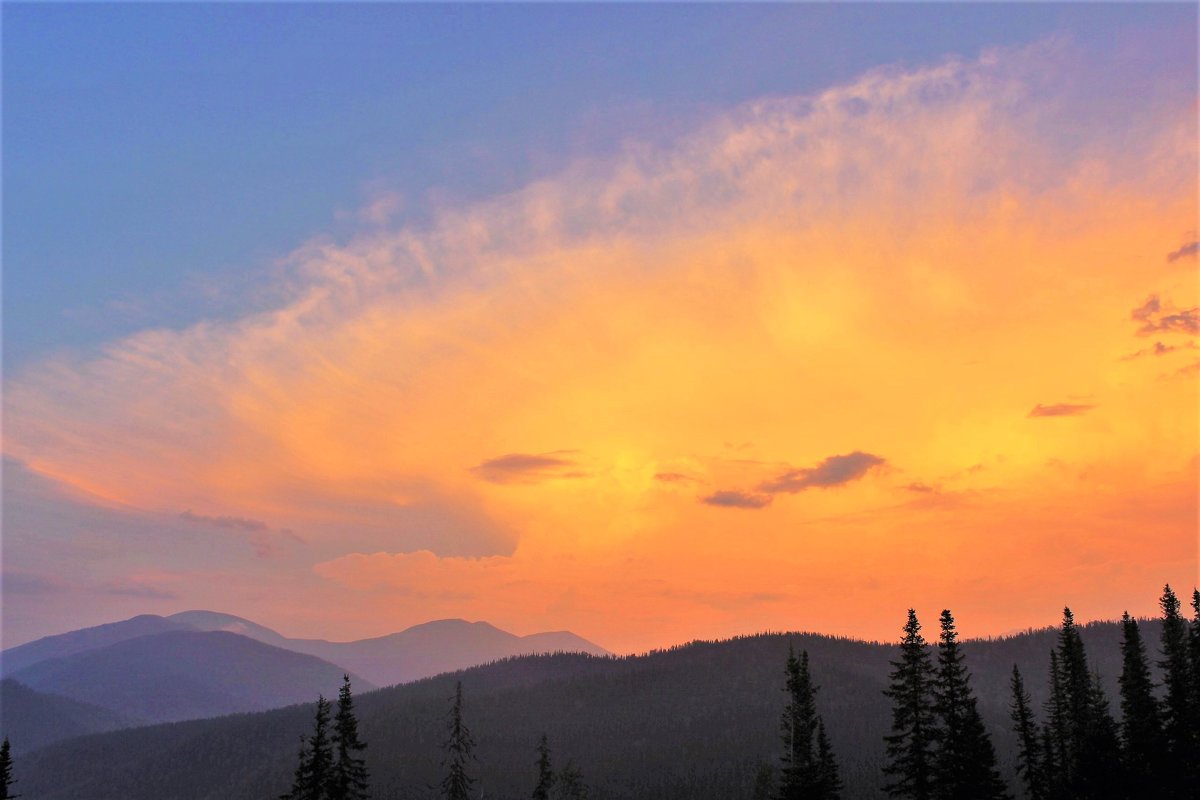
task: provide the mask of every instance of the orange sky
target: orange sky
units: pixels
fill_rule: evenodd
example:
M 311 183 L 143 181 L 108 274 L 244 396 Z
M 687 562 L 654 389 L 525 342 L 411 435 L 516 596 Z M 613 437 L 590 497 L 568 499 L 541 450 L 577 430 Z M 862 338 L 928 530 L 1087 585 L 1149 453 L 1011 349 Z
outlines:
M 121 611 L 206 607 L 241 614 L 290 634 L 346 638 L 384 633 L 437 617 L 484 619 L 519 633 L 568 628 L 618 652 L 766 629 L 799 629 L 893 639 L 910 604 L 927 618 L 949 605 L 969 636 L 1053 623 L 1065 602 L 1085 619 L 1151 612 L 1165 580 L 1188 592 L 1197 580 L 1198 389 L 1196 230 L 1196 105 L 1153 104 L 1127 131 L 1067 142 L 1056 133 L 1067 108 L 1030 91 L 1034 73 L 1058 69 L 1070 89 L 1069 60 L 1050 45 L 914 70 L 882 70 L 810 98 L 772 98 L 725 113 L 665 149 L 629 144 L 621 158 L 582 162 L 508 197 L 443 211 L 431 228 L 377 229 L 341 243 L 316 238 L 279 264 L 286 301 L 239 320 L 139 333 L 93 354 L 67 353 L 29 368 L 6 385 L 5 454 L 78 504 L 163 530 L 120 546 L 80 523 L 81 539 L 46 545 L 90 553 L 72 578 L 128 588 Z

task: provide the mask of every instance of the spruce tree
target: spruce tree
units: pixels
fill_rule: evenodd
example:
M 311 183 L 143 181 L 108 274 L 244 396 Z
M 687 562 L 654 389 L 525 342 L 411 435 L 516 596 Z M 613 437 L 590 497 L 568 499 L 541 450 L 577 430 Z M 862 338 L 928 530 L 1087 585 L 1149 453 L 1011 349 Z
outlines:
M 920 632 L 921 626 L 913 609 L 909 609 L 900 648 L 900 660 L 892 662 L 889 689 L 884 692 L 893 702 L 892 734 L 885 736 L 887 761 L 883 773 L 891 780 L 883 787 L 889 796 L 914 800 L 930 800 L 933 796 L 933 758 L 940 733 L 937 727 L 933 693 L 934 675 L 928 646 Z
M 1159 705 L 1153 694 L 1153 686 L 1145 648 L 1137 622 L 1126 612 L 1122 618 L 1123 639 L 1121 647 L 1123 662 L 1119 683 L 1122 716 L 1121 731 L 1122 754 L 1131 786 L 1150 796 L 1162 796 L 1162 757 L 1165 747 Z
M 550 793 L 554 783 L 555 776 L 552 769 L 547 737 L 544 732 L 536 749 L 538 759 L 536 764 L 538 772 L 538 781 L 532 794 L 533 800 L 550 800 Z
M 1077 771 L 1073 787 L 1077 797 L 1081 800 L 1111 800 L 1130 796 L 1127 774 L 1121 756 L 1119 740 L 1119 729 L 1109 710 L 1109 701 L 1102 687 L 1100 674 L 1093 672 L 1090 679 L 1087 701 L 1087 713 L 1080 732 L 1080 750 L 1077 760 Z
M 1044 746 L 1039 736 L 1038 728 L 1030 707 L 1030 698 L 1025 688 L 1019 668 L 1014 663 L 1010 685 L 1012 700 L 1010 707 L 1010 715 L 1017 740 L 1017 773 L 1024 783 L 1030 800 L 1048 800 L 1048 795 L 1043 774 L 1043 760 Z
M 1067 705 L 1061 670 L 1059 664 L 1057 651 L 1051 649 L 1049 672 L 1050 693 L 1046 703 L 1047 724 L 1043 731 L 1044 736 L 1043 759 L 1043 777 L 1049 796 L 1056 799 L 1065 797 L 1070 778 L 1069 771 L 1067 719 Z
M 840 800 L 843 787 L 838 766 L 822 719 L 818 716 L 817 729 L 817 781 L 813 797 L 823 800 Z
M 581 772 L 575 764 L 569 761 L 556 777 L 555 782 L 555 800 L 587 800 L 589 793 L 586 785 L 583 780 Z
M 306 740 L 302 737 L 298 764 L 291 791 L 287 794 L 282 796 L 280 800 L 329 800 L 332 780 L 333 762 L 328 729 L 330 714 L 330 704 L 323 696 L 319 696 L 314 722 L 313 734 Z
M 463 721 L 463 699 L 461 680 L 457 685 L 448 724 L 449 737 L 444 746 L 446 757 L 443 764 L 449 770 L 442 782 L 444 800 L 469 800 L 469 791 L 475 780 L 467 774 L 467 764 L 473 757 L 474 742 L 468 729 Z
M 934 760 L 934 795 L 941 800 L 1001 800 L 1007 797 L 1007 790 L 998 773 L 994 748 L 978 710 L 976 699 L 970 685 L 970 675 L 964 663 L 953 616 L 949 610 L 943 610 L 940 619 L 941 629 L 938 647 L 938 666 L 934 691 L 935 705 L 942 733 L 941 745 Z
M 10 800 L 22 796 L 13 792 L 12 787 L 17 782 L 13 777 L 13 765 L 10 742 L 7 735 L 0 744 L 0 800 Z
M 806 797 L 815 779 L 813 748 L 816 729 L 815 690 L 811 682 L 807 651 L 798 660 L 790 644 L 785 670 L 786 680 L 785 687 L 789 700 L 781 719 L 781 738 L 784 744 L 778 800 L 801 800 Z
M 329 792 L 330 800 L 365 800 L 368 796 L 368 773 L 364 758 L 359 754 L 367 747 L 358 735 L 358 724 L 354 711 L 350 680 L 348 675 L 344 675 L 344 681 L 339 693 L 337 709 L 334 719 L 332 742 L 336 753 L 336 760 L 333 764 Z
M 1160 600 L 1163 616 L 1161 646 L 1162 659 L 1158 663 L 1162 670 L 1165 695 L 1163 702 L 1163 728 L 1166 740 L 1168 761 L 1164 773 L 1164 797 L 1193 799 L 1200 794 L 1200 732 L 1196 731 L 1200 723 L 1200 716 L 1197 712 L 1198 699 L 1193 682 L 1190 627 L 1180 612 L 1180 602 L 1168 584 Z

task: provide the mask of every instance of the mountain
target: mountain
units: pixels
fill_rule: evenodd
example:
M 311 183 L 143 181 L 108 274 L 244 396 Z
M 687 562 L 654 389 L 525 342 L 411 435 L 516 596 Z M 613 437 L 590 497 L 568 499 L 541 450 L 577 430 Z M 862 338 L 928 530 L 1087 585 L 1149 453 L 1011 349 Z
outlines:
M 313 699 L 320 693 L 333 697 L 342 683 L 343 668 L 311 656 L 275 647 L 232 633 L 177 630 L 122 641 L 99 649 L 43 661 L 12 674 L 10 678 L 37 691 L 58 695 L 151 722 L 165 722 L 274 708 Z M 360 689 L 374 688 L 356 675 L 353 680 Z
M 441 777 L 446 715 L 456 681 L 463 681 L 466 719 L 477 743 L 473 773 L 480 791 L 493 800 L 528 797 L 533 781 L 534 746 L 545 731 L 558 767 L 570 759 L 580 767 L 595 800 L 725 800 L 748 797 L 760 764 L 778 765 L 780 716 L 784 705 L 784 665 L 789 645 L 809 652 L 818 693 L 817 704 L 826 721 L 846 785 L 845 798 L 880 798 L 883 738 L 890 726 L 890 703 L 882 694 L 897 647 L 808 634 L 768 634 L 718 642 L 701 642 L 635 657 L 600 657 L 564 654 L 522 657 L 356 696 L 356 701 L 375 800 L 433 798 Z M 22 792 L 47 800 L 87 797 L 93 800 L 257 800 L 286 791 L 295 765 L 297 737 L 311 729 L 312 702 L 264 713 L 107 733 L 54 744 L 18 761 Z M 1048 629 L 995 640 L 968 640 L 962 645 L 986 723 L 993 734 L 1004 773 L 1013 786 L 1013 738 L 1009 731 L 1007 681 L 1013 662 L 1020 664 L 1037 710 L 1046 697 L 1047 658 L 1058 634 Z M 1082 628 L 1091 665 L 1099 670 L 1111 696 L 1120 670 L 1120 625 L 1105 622 Z M 1152 649 L 1159 639 L 1159 625 L 1148 621 L 1142 631 Z
M 11 739 L 14 750 L 18 755 L 57 741 L 87 734 L 109 731 L 146 723 L 108 709 L 84 703 L 65 697 L 38 692 L 10 679 L 0 680 L 0 731 Z
M 320 640 L 289 640 L 289 647 L 345 666 L 379 685 L 393 685 L 511 657 L 540 653 L 573 652 L 607 656 L 607 650 L 569 632 L 540 633 L 521 637 L 499 629 L 486 622 L 468 622 L 459 618 L 424 623 L 387 636 L 349 642 L 331 642 Z
M 520 655 L 557 652 L 579 652 L 605 656 L 608 651 L 566 630 L 517 636 L 486 623 L 452 619 L 427 622 L 387 636 L 348 642 L 333 642 L 317 639 L 291 639 L 247 619 L 218 612 L 194 610 L 163 617 L 146 615 L 119 622 L 46 638 L 2 652 L 3 675 L 9 676 L 43 660 L 72 655 L 145 635 L 170 631 L 230 632 L 272 646 L 310 655 L 338 665 L 377 686 L 401 683 Z
M 41 661 L 69 656 L 135 638 L 170 631 L 192 629 L 188 624 L 155 615 L 140 615 L 130 619 L 47 637 L 5 650 L 0 655 L 0 674 L 7 676 Z

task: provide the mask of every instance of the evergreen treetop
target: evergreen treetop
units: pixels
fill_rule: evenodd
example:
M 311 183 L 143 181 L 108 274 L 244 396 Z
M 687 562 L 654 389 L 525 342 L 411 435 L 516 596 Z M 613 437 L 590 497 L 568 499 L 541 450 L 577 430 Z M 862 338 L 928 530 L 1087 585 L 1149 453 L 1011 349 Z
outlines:
M 444 746 L 446 757 L 443 763 L 448 769 L 446 776 L 442 782 L 443 796 L 448 800 L 468 800 L 471 787 L 475 781 L 467 772 L 467 763 L 473 759 L 474 740 L 463 720 L 463 699 L 462 684 L 460 680 L 456 685 L 452 708 L 449 714 L 448 727 L 449 736 Z
M 12 788 L 16 781 L 13 777 L 13 764 L 9 739 L 6 735 L 0 745 L 0 800 L 12 800 L 22 795 L 12 793 Z
M 886 737 L 886 762 L 883 773 L 891 780 L 883 787 L 889 796 L 914 800 L 930 800 L 933 796 L 933 763 L 935 747 L 940 737 L 935 715 L 933 691 L 934 677 L 928 645 L 920 632 L 921 627 L 914 609 L 909 609 L 900 648 L 900 660 L 891 662 L 893 669 L 885 695 L 893 700 L 892 733 Z
M 330 800 L 365 800 L 368 796 L 368 773 L 364 759 L 360 754 L 368 746 L 361 739 L 358 732 L 358 722 L 355 715 L 349 675 L 344 675 L 343 685 L 339 691 L 337 709 L 334 719 L 332 740 L 336 758 L 333 764 L 329 792 Z
M 538 772 L 538 780 L 532 795 L 533 800 L 550 800 L 550 793 L 554 784 L 555 776 L 552 768 L 547 736 L 543 733 L 536 749 L 538 756 L 536 764 Z
M 1039 737 L 1038 727 L 1030 707 L 1030 698 L 1026 690 L 1018 666 L 1014 663 L 1010 684 L 1012 699 L 1010 707 L 1010 716 L 1017 739 L 1017 772 L 1024 784 L 1030 800 L 1047 800 L 1048 795 L 1043 770 L 1043 745 Z

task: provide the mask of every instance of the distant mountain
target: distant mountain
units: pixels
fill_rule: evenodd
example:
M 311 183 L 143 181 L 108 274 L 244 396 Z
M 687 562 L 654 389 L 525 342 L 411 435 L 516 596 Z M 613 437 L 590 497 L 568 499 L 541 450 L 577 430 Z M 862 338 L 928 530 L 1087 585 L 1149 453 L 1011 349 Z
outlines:
M 59 695 L 150 722 L 165 722 L 268 709 L 314 699 L 320 693 L 333 697 L 341 684 L 344 668 L 314 657 L 271 646 L 237 634 L 221 631 L 175 630 L 123 641 L 98 649 L 43 661 L 12 674 L 11 679 L 39 691 Z M 354 684 L 363 690 L 373 688 L 369 682 L 353 675 Z
M 725 800 L 749 797 L 760 764 L 778 766 L 780 716 L 785 702 L 783 670 L 789 644 L 810 653 L 819 710 L 824 716 L 841 766 L 846 798 L 873 800 L 880 797 L 883 738 L 890 726 L 890 703 L 882 693 L 897 647 L 807 634 L 770 634 L 717 642 L 702 642 L 636 657 L 610 658 L 569 655 L 523 657 L 361 695 L 356 700 L 375 800 L 417 800 L 433 796 L 441 777 L 446 714 L 456 679 L 464 683 L 465 716 L 477 743 L 473 773 L 480 791 L 491 800 L 528 798 L 533 782 L 534 745 L 545 731 L 557 765 L 573 760 L 581 769 L 595 800 Z M 161 800 L 257 800 L 278 795 L 290 785 L 298 736 L 310 730 L 312 704 L 258 714 L 115 732 L 58 743 L 19 760 L 22 792 L 47 800 Z M 1046 629 L 1005 639 L 963 642 L 982 714 L 994 737 L 1004 774 L 1014 787 L 1013 756 L 1015 744 L 1009 730 L 1007 681 L 1013 662 L 1020 664 L 1038 712 L 1046 695 L 1047 658 L 1057 633 Z M 1091 665 L 1100 672 L 1112 697 L 1120 667 L 1120 625 L 1102 622 L 1082 629 Z M 1156 649 L 1160 627 L 1151 621 L 1142 630 L 1152 652 Z
M 0 680 L 0 735 L 9 737 L 17 755 L 57 741 L 87 734 L 109 731 L 146 723 L 114 711 L 60 696 L 38 692 L 10 679 Z
M 234 633 L 272 646 L 314 656 L 332 662 L 377 686 L 401 683 L 520 655 L 557 652 L 576 652 L 606 656 L 607 650 L 568 631 L 515 635 L 485 623 L 453 619 L 427 622 L 387 636 L 348 642 L 332 642 L 316 639 L 291 639 L 247 619 L 218 612 L 194 610 L 163 617 L 146 615 L 119 622 L 46 638 L 4 651 L 0 656 L 4 676 L 9 676 L 38 662 L 83 652 L 148 634 L 179 630 Z
M 607 656 L 608 651 L 570 632 L 539 633 L 521 637 L 499 629 L 486 622 L 469 622 L 459 619 L 447 619 L 416 625 L 401 632 L 381 637 L 342 643 L 319 640 L 289 640 L 288 647 L 343 665 L 379 685 L 393 685 L 520 655 L 559 652 L 573 652 Z
M 5 650 L 0 655 L 0 674 L 7 676 L 44 660 L 69 656 L 135 638 L 169 631 L 193 629 L 189 625 L 175 620 L 153 615 L 140 615 L 130 619 L 47 637 Z

